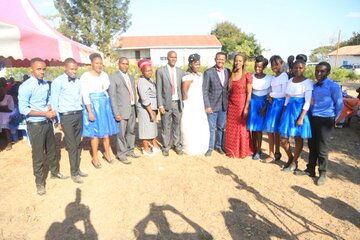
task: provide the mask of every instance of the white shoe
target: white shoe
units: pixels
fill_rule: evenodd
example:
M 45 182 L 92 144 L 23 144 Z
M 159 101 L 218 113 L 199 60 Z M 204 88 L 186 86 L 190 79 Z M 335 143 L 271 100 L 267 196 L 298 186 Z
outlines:
M 154 157 L 154 152 L 150 153 L 149 153 L 143 149 L 142 150 L 143 155 L 152 157 L 153 155 Z
M 153 153 L 157 153 L 162 152 L 161 149 L 154 147 L 153 147 L 152 151 L 153 149 Z

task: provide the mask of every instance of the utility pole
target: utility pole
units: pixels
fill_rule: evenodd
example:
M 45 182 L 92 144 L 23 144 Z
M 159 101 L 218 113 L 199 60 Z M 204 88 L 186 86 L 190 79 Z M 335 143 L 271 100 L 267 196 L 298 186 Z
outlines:
M 339 30 L 338 37 L 337 49 L 336 54 L 335 65 L 333 66 L 337 67 L 338 59 L 338 53 L 340 45 L 340 38 L 341 30 Z

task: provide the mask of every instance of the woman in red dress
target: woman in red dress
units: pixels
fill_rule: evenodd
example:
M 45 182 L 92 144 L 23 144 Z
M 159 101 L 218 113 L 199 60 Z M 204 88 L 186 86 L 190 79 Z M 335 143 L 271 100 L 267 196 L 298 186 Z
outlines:
M 246 55 L 239 53 L 235 55 L 233 67 L 233 72 L 229 80 L 229 98 L 227 114 L 227 118 L 224 149 L 228 157 L 244 158 L 253 154 L 250 132 L 246 129 L 249 105 L 252 91 L 252 76 L 245 71 Z

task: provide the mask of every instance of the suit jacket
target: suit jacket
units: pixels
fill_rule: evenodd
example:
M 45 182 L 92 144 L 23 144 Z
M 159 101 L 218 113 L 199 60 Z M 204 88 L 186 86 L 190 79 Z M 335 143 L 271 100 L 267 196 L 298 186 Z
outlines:
M 229 69 L 224 68 L 225 76 L 224 86 L 222 85 L 215 66 L 208 69 L 204 72 L 203 87 L 203 96 L 205 108 L 211 107 L 213 111 L 221 111 L 219 110 L 225 111 L 227 110 L 228 102 L 228 81 L 230 77 L 231 73 Z
M 164 106 L 165 110 L 170 110 L 172 107 L 171 81 L 170 76 L 170 74 L 167 65 L 157 68 L 156 75 L 157 99 L 159 108 L 160 106 Z M 181 89 L 182 78 L 185 74 L 185 73 L 181 68 L 176 67 L 176 71 L 177 91 L 179 99 L 179 107 L 181 111 L 183 107 Z
M 131 102 L 128 88 L 126 84 L 126 82 L 120 71 L 118 71 L 110 76 L 110 85 L 108 91 L 111 103 L 114 116 L 120 115 L 123 119 L 127 119 L 130 117 L 131 111 Z M 136 94 L 134 78 L 133 76 L 129 75 L 130 79 L 130 81 L 134 96 L 134 103 L 136 106 Z

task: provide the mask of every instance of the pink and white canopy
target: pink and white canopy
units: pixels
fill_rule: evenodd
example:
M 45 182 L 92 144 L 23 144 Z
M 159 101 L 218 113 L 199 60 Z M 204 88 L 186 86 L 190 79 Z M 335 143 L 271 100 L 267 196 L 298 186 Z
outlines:
M 57 65 L 69 57 L 74 58 L 77 62 L 86 64 L 90 63 L 88 56 L 97 51 L 77 42 L 69 39 L 64 36 L 51 27 L 37 12 L 28 0 L 0 0 L 0 61 L 5 62 L 7 66 L 12 66 L 16 67 L 23 66 L 28 66 L 30 58 L 39 57 L 47 61 L 51 65 Z

